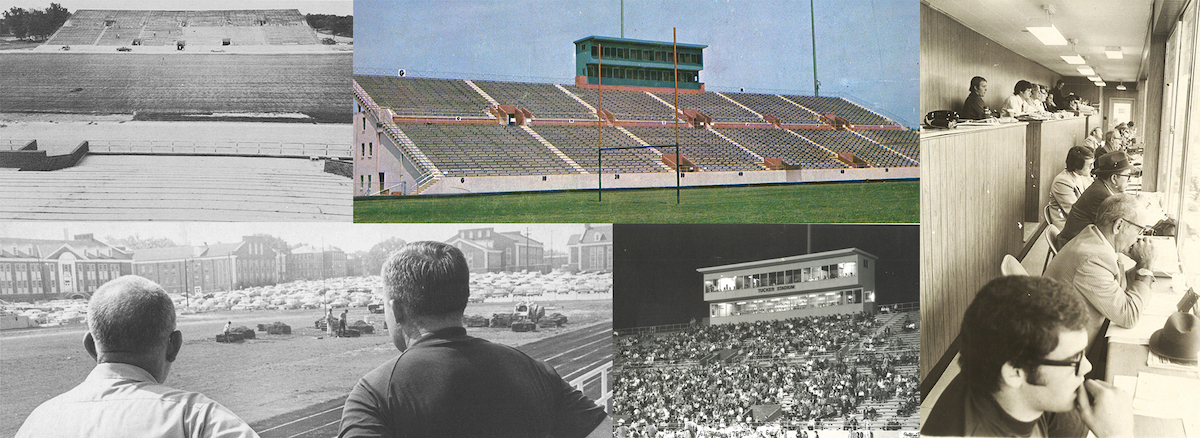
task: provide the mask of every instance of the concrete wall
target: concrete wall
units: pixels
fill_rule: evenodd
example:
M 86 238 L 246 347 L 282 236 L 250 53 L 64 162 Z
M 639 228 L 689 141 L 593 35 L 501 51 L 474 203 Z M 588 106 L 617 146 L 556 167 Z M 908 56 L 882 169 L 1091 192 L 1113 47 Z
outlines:
M 921 168 L 913 167 L 899 168 L 821 169 L 782 171 L 754 171 L 686 172 L 680 182 L 682 187 L 818 182 L 892 180 L 919 178 Z M 570 175 L 476 177 L 447 177 L 435 183 L 423 193 L 444 195 L 461 194 L 596 189 L 598 184 L 597 174 L 576 174 Z M 604 189 L 671 187 L 676 186 L 676 178 L 672 172 L 647 174 L 603 174 L 602 184 Z

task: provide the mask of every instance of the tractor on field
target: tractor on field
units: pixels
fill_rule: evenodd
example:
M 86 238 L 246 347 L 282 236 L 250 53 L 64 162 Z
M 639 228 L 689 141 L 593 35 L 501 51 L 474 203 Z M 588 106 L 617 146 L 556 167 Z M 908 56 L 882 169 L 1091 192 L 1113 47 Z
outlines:
M 509 327 L 515 332 L 536 331 L 538 321 L 545 317 L 545 308 L 538 304 L 524 301 L 516 304 L 512 313 L 500 313 L 494 314 L 491 323 L 491 327 L 495 328 L 502 327 Z

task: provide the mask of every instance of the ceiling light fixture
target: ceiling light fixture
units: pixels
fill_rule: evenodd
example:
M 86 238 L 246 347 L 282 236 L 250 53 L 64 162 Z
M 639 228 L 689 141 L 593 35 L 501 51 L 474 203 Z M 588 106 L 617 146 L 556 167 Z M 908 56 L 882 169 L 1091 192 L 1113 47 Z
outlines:
M 1049 18 L 1055 13 L 1055 9 L 1052 5 L 1044 4 L 1043 9 L 1047 15 L 1047 22 L 1049 22 L 1049 26 L 1035 27 L 1026 27 L 1026 30 L 1033 34 L 1040 41 L 1045 45 L 1067 45 L 1068 42 L 1053 24 Z
M 1102 81 L 1102 78 L 1101 77 L 1097 75 L 1098 76 L 1089 76 L 1086 78 L 1090 81 L 1094 82 L 1098 82 Z
M 1122 82 L 1117 86 L 1116 87 L 1117 90 L 1122 91 L 1126 91 L 1127 89 L 1127 87 Z
M 1111 47 L 1105 47 L 1105 52 L 1108 59 L 1123 59 L 1123 53 L 1121 47 L 1117 46 Z
M 1077 69 L 1082 75 L 1087 76 L 1095 76 L 1097 75 L 1093 69 L 1089 66 L 1084 65 L 1086 66 L 1078 67 Z
M 1102 81 L 1100 82 L 1096 82 L 1095 85 L 1099 87 L 1105 87 L 1106 85 L 1106 83 Z
M 1069 55 L 1071 56 L 1066 55 L 1060 56 L 1066 63 L 1074 65 L 1082 65 L 1087 63 L 1081 56 L 1076 54 L 1077 55 Z

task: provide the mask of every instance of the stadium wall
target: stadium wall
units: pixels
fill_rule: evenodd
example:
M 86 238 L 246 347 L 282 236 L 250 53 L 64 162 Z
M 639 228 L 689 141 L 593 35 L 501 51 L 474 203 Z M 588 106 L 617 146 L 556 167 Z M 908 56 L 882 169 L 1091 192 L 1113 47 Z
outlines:
M 686 172 L 680 183 L 684 187 L 820 182 L 838 182 L 913 179 L 920 177 L 920 168 L 916 167 L 897 168 L 819 169 L 776 171 L 756 171 Z M 435 194 L 444 195 L 465 194 L 597 189 L 597 176 L 593 174 L 574 174 L 569 175 L 473 177 L 446 177 L 433 184 L 421 194 Z M 646 174 L 604 174 L 602 187 L 615 189 L 675 187 L 676 179 L 672 172 Z

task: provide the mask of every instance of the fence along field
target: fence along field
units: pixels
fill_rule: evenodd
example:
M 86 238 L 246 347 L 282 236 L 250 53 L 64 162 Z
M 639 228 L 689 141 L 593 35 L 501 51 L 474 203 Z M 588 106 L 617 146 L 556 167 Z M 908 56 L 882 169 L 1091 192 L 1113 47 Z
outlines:
M 302 113 L 321 123 L 347 123 L 351 122 L 350 89 L 352 53 L 311 55 L 299 54 L 144 54 L 143 53 L 16 53 L 0 54 L 0 111 L 111 114 L 137 114 L 137 119 L 168 119 L 182 115 L 218 113 Z

